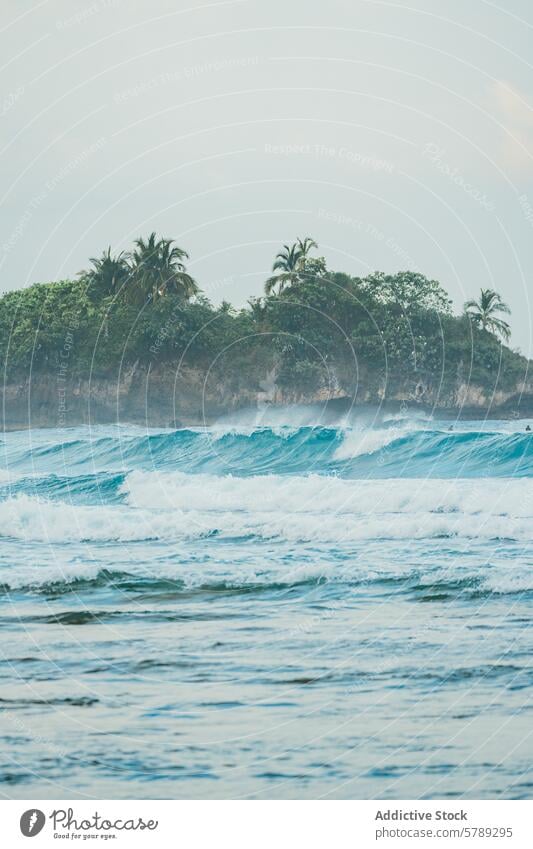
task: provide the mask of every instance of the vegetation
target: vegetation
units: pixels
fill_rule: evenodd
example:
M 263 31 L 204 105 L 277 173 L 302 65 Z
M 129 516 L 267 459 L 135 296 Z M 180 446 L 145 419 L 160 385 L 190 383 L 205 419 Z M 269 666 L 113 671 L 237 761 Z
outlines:
M 156 233 L 152 232 L 146 241 L 139 237 L 135 242 L 135 247 L 132 253 L 122 252 L 115 257 L 111 256 L 111 247 L 105 251 L 100 259 L 91 258 L 92 268 L 79 274 L 96 297 L 116 296 L 123 294 L 127 301 L 137 304 L 154 301 L 167 294 L 172 293 L 188 298 L 198 293 L 198 287 L 193 279 L 187 272 L 183 260 L 188 258 L 186 251 L 175 245 L 172 239 L 158 238 Z
M 498 336 L 508 341 L 510 329 L 499 314 L 510 312 L 497 293 L 482 289 L 479 301 L 468 301 L 462 316 L 453 315 L 448 295 L 437 281 L 407 270 L 394 274 L 376 272 L 363 278 L 327 269 L 325 258 L 310 255 L 318 246 L 309 236 L 283 248 L 277 255 L 262 298 L 251 298 L 247 307 L 236 311 L 227 301 L 215 308 L 202 294 L 186 267 L 187 253 L 173 242 L 153 233 L 146 239 L 137 239 L 131 252 L 114 255 L 109 248 L 75 279 L 37 285 L 4 295 L 0 300 L 0 347 L 7 380 L 22 380 L 31 372 L 68 373 L 69 377 L 110 376 L 127 367 L 194 370 L 207 376 L 213 385 L 237 393 L 244 387 L 259 390 L 266 373 L 274 373 L 277 385 L 295 394 L 323 389 L 355 394 L 364 386 L 367 395 L 381 392 L 385 382 L 391 393 L 398 387 L 410 387 L 415 396 L 421 386 L 435 387 L 442 394 L 469 380 L 487 389 L 514 388 L 527 373 L 528 361 L 502 344 Z
M 510 314 L 510 309 L 507 304 L 503 302 L 500 295 L 492 289 L 481 289 L 480 297 L 478 301 L 474 300 L 469 300 L 465 305 L 465 310 L 467 314 L 473 322 L 484 330 L 499 335 L 506 341 L 510 340 L 511 332 L 509 324 L 498 316 L 499 313 Z
M 286 287 L 296 285 L 304 279 L 326 273 L 326 267 L 324 259 L 317 260 L 309 257 L 310 250 L 319 246 L 310 236 L 299 240 L 291 246 L 285 244 L 282 250 L 276 256 L 272 269 L 276 273 L 265 282 L 265 292 L 267 296 L 277 290 L 277 294 L 281 294 Z

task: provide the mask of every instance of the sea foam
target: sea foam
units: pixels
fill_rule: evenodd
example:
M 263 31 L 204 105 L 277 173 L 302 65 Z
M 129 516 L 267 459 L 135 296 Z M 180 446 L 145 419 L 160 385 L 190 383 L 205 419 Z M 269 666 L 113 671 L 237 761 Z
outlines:
M 68 502 L 47 500 L 23 494 L 0 502 L 0 532 L 1 536 L 58 543 L 73 541 L 136 541 L 154 539 L 175 540 L 215 535 L 228 538 L 249 537 L 307 542 L 349 543 L 365 540 L 446 537 L 529 540 L 533 527 L 533 483 L 529 480 L 481 481 L 392 480 L 388 482 L 343 480 L 318 476 L 302 477 L 264 476 L 244 479 L 175 473 L 132 472 L 121 486 L 125 504 L 76 505 Z

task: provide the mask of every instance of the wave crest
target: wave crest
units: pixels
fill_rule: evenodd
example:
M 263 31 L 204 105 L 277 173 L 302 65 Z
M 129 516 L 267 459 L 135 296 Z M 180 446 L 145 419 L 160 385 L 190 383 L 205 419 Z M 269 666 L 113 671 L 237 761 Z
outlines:
M 90 437 L 78 438 L 71 433 L 67 442 L 42 441 L 37 445 L 24 445 L 24 437 L 8 435 L 5 453 L 9 473 L 55 473 L 69 475 L 91 472 L 126 472 L 134 470 L 171 469 L 190 473 L 231 474 L 242 477 L 266 474 L 300 475 L 312 472 L 323 475 L 367 478 L 420 477 L 533 477 L 533 435 L 508 429 L 490 430 L 467 426 L 449 432 L 447 427 L 423 422 L 395 422 L 378 428 L 297 427 L 259 428 L 247 431 L 226 427 L 157 432 L 140 435 L 129 432 L 115 436 L 96 430 Z
M 267 476 L 242 479 L 178 473 L 132 472 L 121 486 L 124 504 L 76 505 L 22 494 L 0 502 L 0 535 L 20 539 L 56 542 L 88 541 L 131 542 L 154 539 L 175 540 L 203 537 L 278 539 L 292 542 L 345 543 L 367 540 L 448 537 L 530 540 L 533 515 L 533 482 L 529 480 L 482 481 L 393 480 L 388 482 L 347 480 L 317 476 L 299 477 Z

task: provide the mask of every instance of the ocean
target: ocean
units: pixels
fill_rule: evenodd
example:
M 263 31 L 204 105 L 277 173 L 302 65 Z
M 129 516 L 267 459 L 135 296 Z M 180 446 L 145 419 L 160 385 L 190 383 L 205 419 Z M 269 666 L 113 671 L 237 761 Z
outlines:
M 0 792 L 4 798 L 257 798 L 513 798 L 532 798 L 532 779 L 533 439 L 521 421 L 444 422 L 420 416 L 328 421 L 292 410 L 271 419 L 253 414 L 205 428 L 148 430 L 130 425 L 33 430 L 3 434 L 0 473 L 0 733 Z

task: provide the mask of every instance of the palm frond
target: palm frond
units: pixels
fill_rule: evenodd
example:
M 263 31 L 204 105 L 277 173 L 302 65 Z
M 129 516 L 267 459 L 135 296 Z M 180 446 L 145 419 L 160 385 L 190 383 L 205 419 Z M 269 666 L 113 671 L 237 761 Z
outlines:
M 472 299 L 468 300 L 464 306 L 465 313 L 473 323 L 479 326 L 483 330 L 499 335 L 506 341 L 510 340 L 511 330 L 509 324 L 502 319 L 498 317 L 498 314 L 510 314 L 511 311 L 509 307 L 502 299 L 499 293 L 489 288 L 485 289 L 481 288 L 479 300 Z

